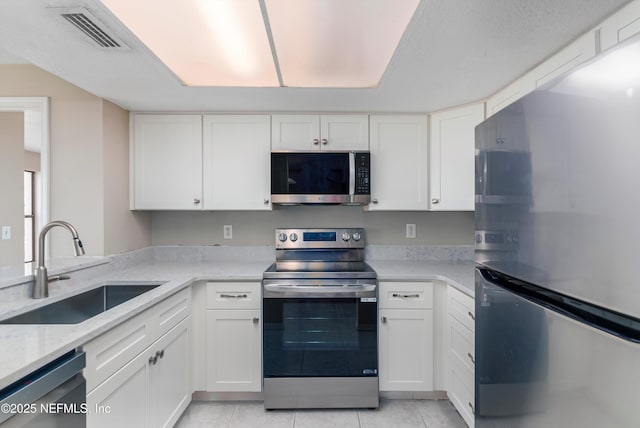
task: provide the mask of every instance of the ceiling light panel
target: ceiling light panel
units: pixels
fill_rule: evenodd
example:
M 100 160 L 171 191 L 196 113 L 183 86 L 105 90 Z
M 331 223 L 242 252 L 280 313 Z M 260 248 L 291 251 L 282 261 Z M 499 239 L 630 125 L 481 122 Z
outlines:
M 265 0 L 273 38 L 284 85 L 292 87 L 351 87 L 356 88 L 377 87 L 419 3 L 419 0 Z
M 279 86 L 278 79 L 260 7 L 259 0 L 101 0 L 124 25 L 125 25 L 167 66 L 188 86 L 225 86 L 254 87 Z

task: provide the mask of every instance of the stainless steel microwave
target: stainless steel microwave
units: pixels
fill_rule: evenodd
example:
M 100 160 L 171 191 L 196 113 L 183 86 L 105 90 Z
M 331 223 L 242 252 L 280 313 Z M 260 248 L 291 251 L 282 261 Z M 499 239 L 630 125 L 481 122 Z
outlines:
M 271 152 L 271 198 L 273 204 L 331 204 L 362 205 L 370 203 L 370 153 L 357 151 L 334 152 Z

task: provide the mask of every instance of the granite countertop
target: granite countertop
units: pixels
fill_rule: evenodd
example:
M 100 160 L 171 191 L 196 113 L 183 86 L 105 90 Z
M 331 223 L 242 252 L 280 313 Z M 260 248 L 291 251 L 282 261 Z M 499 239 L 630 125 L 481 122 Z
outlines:
M 471 297 L 474 297 L 475 276 L 474 271 L 474 262 L 470 261 L 464 262 L 422 261 L 380 260 L 368 260 L 367 262 L 377 273 L 378 281 L 411 281 L 440 280 L 445 281 L 457 289 Z
M 198 281 L 210 280 L 217 281 L 260 281 L 264 272 L 273 261 L 260 258 L 249 261 L 226 260 L 193 262 L 178 261 L 150 261 L 125 269 L 93 277 L 83 285 L 53 296 L 43 301 L 26 300 L 0 304 L 0 317 L 4 319 L 30 308 L 53 302 L 106 283 L 141 282 L 163 282 L 160 286 L 114 308 L 78 324 L 70 325 L 0 325 L 0 389 L 5 387 L 55 358 L 87 342 L 166 298 Z M 474 275 L 472 262 L 438 262 L 383 260 L 368 260 L 369 264 L 377 271 L 379 280 L 409 281 L 414 280 L 444 280 L 468 295 L 473 296 Z
M 164 282 L 160 286 L 118 306 L 78 324 L 68 325 L 0 325 L 0 388 L 3 388 L 56 358 L 96 337 L 128 319 L 181 290 L 200 280 L 261 281 L 263 272 L 273 261 L 264 261 L 243 262 L 159 263 L 147 263 L 125 270 L 97 277 L 85 286 L 38 302 L 28 301 L 29 306 L 38 306 L 53 302 L 106 283 L 133 281 L 140 282 Z M 14 314 L 25 310 L 24 301 L 21 308 L 16 307 L 20 302 L 10 305 L 3 305 L 1 318 L 7 318 Z

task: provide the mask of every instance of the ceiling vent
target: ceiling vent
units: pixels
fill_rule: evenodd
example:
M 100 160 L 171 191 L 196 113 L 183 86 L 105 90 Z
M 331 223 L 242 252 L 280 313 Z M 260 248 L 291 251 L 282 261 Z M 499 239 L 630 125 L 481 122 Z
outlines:
M 85 15 L 81 13 L 75 13 L 73 14 L 61 14 L 65 19 L 74 25 L 86 35 L 95 41 L 100 46 L 104 48 L 117 48 L 122 46 Z
M 86 36 L 88 41 L 94 46 L 110 50 L 128 50 L 129 48 L 121 39 L 114 35 L 112 31 L 94 15 L 88 9 L 77 7 L 73 8 L 50 8 L 51 12 L 55 12 L 79 30 Z

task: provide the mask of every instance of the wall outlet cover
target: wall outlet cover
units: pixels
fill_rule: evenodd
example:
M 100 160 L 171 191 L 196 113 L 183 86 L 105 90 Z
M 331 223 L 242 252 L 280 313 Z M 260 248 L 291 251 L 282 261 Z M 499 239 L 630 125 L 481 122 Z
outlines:
M 232 239 L 233 236 L 232 225 L 224 225 L 223 228 L 223 238 L 226 239 Z
M 3 226 L 2 229 L 2 240 L 10 240 L 11 238 L 11 227 L 9 226 Z
M 406 238 L 414 239 L 417 235 L 416 224 L 406 224 Z

